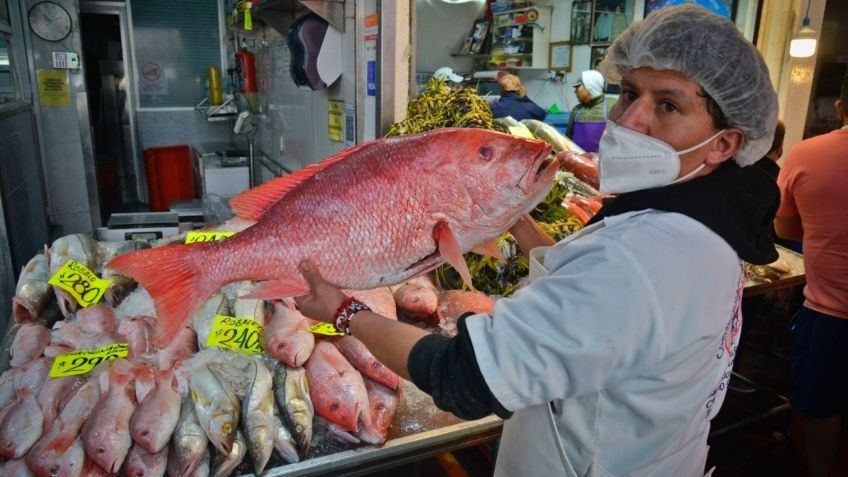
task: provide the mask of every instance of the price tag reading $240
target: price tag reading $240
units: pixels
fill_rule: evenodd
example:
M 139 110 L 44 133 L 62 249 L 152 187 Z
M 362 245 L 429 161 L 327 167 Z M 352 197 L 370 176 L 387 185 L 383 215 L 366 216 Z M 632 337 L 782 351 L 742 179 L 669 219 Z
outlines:
M 226 231 L 212 232 L 198 232 L 192 231 L 187 233 L 185 244 L 198 243 L 202 243 L 218 241 L 233 236 L 235 232 Z
M 345 336 L 345 334 L 338 331 L 335 328 L 332 324 L 324 322 L 325 323 L 319 323 L 306 329 L 311 333 L 329 336 Z
M 82 307 L 88 307 L 97 303 L 111 284 L 111 280 L 98 278 L 98 276 L 84 265 L 69 259 L 47 282 L 63 289 L 73 296 Z
M 89 372 L 100 363 L 104 361 L 127 357 L 129 349 L 128 343 L 117 343 L 94 350 L 81 350 L 57 356 L 54 361 L 49 374 L 50 378 L 55 378 L 85 374 Z
M 223 315 L 216 315 L 207 341 L 207 346 L 240 351 L 249 354 L 260 354 L 265 353 L 261 343 L 264 332 L 261 324 L 250 318 L 236 318 Z

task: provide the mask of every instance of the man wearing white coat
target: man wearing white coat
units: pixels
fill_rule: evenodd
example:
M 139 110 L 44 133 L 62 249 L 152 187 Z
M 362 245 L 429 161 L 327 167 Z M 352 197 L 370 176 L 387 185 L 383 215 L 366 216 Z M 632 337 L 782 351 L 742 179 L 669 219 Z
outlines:
M 640 476 L 704 476 L 709 428 L 724 399 L 741 325 L 742 260 L 763 265 L 777 259 L 771 228 L 780 195 L 771 177 L 749 166 L 769 150 L 777 116 L 777 100 L 762 57 L 730 21 L 693 5 L 665 8 L 630 26 L 613 43 L 601 68 L 609 81 L 621 85 L 621 100 L 611 109 L 599 152 L 601 192 L 616 194 L 586 228 L 555 245 L 527 216 L 511 228 L 522 250 L 531 250 L 531 283 L 511 297 L 497 300 L 492 315 L 471 315 L 460 321 L 458 336 L 448 339 L 377 315 L 322 280 L 319 271 L 303 263 L 302 270 L 313 291 L 297 300 L 304 315 L 332 323 L 362 340 L 381 361 L 431 395 L 438 406 L 469 420 L 495 413 L 505 419 L 495 475 Z

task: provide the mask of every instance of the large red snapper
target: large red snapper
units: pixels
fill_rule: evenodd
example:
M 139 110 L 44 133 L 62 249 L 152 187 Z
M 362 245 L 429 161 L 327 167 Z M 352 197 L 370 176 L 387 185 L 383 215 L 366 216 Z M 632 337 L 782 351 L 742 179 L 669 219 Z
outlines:
M 229 282 L 247 280 L 264 280 L 248 298 L 276 298 L 306 294 L 308 286 L 296 268 L 305 259 L 322 271 L 323 276 L 340 288 L 369 289 L 399 283 L 433 269 L 447 260 L 471 283 L 462 253 L 485 245 L 506 230 L 545 196 L 552 182 L 558 165 L 549 158 L 550 144 L 482 129 L 438 129 L 414 136 L 382 139 L 349 148 L 319 163 L 236 196 L 230 203 L 236 215 L 258 221 L 255 225 L 224 241 L 197 245 L 173 245 L 125 254 L 112 259 L 108 267 L 141 283 L 154 299 L 159 324 L 158 337 L 161 344 L 169 341 L 210 294 Z

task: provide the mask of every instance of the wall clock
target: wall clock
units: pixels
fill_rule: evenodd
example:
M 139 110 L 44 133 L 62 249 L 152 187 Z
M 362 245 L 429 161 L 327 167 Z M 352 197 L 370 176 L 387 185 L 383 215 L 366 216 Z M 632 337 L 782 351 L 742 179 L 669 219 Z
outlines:
M 30 10 L 28 16 L 30 27 L 37 36 L 45 40 L 54 42 L 63 40 L 70 34 L 72 27 L 72 21 L 70 15 L 67 10 L 57 3 L 47 1 L 36 3 Z

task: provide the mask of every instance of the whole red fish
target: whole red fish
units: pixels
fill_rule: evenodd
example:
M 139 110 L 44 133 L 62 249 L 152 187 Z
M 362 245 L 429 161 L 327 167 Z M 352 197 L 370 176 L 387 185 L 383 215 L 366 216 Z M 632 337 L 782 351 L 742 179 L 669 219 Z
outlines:
M 107 267 L 142 284 L 152 297 L 157 311 L 159 343 L 167 343 L 211 293 L 229 282 L 247 280 L 265 280 L 249 298 L 276 298 L 306 294 L 308 286 L 296 268 L 305 260 L 312 262 L 336 287 L 352 289 L 368 289 L 399 283 L 449 262 L 471 281 L 462 253 L 486 244 L 512 225 L 544 197 L 551 185 L 558 165 L 548 157 L 551 147 L 546 143 L 481 129 L 443 129 L 412 136 L 383 139 L 348 148 L 322 162 L 240 194 L 230 202 L 235 214 L 258 223 L 228 239 L 201 245 L 171 245 L 117 256 Z

